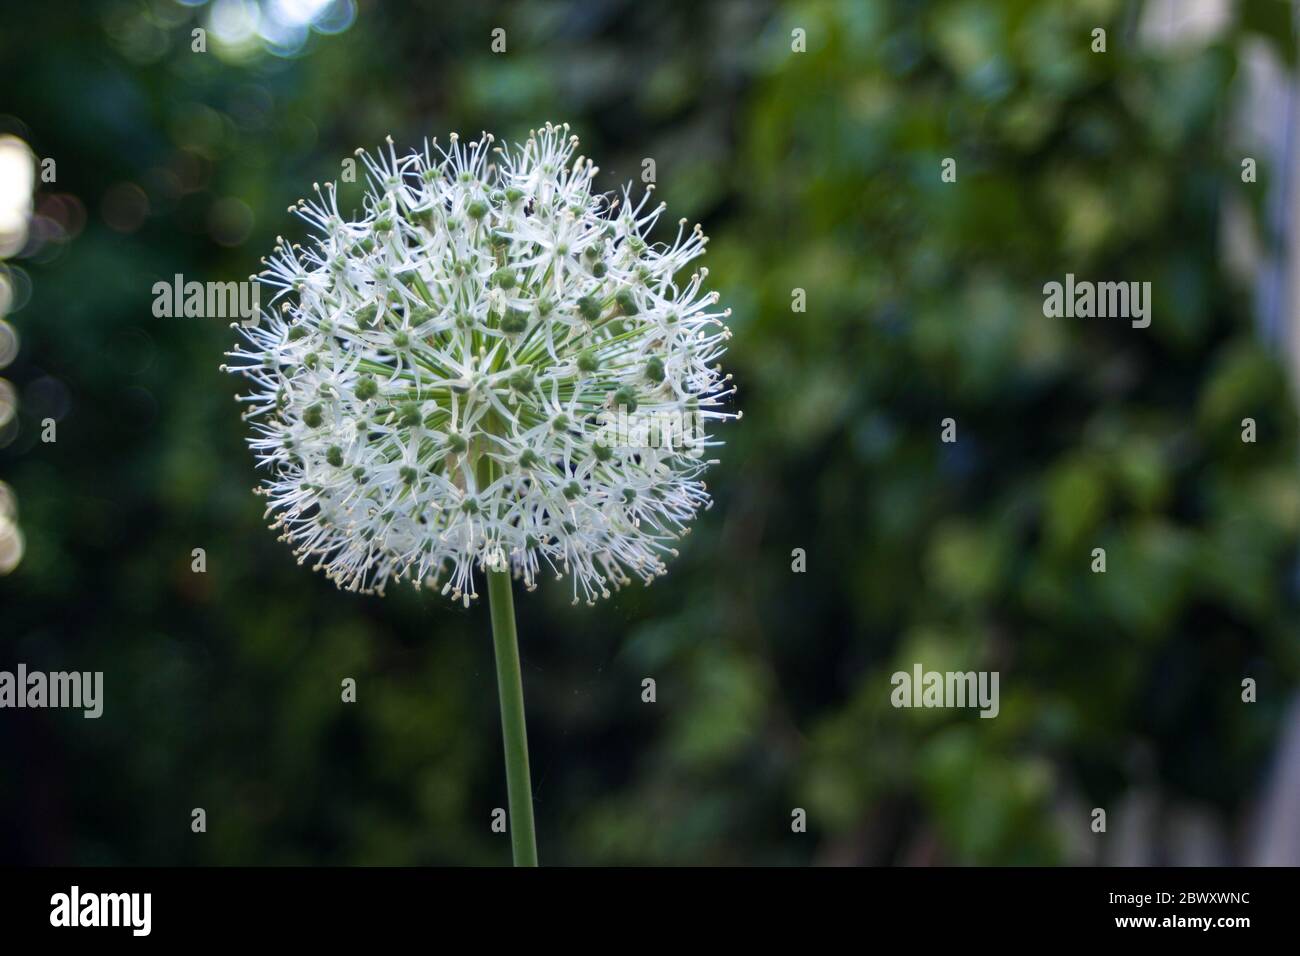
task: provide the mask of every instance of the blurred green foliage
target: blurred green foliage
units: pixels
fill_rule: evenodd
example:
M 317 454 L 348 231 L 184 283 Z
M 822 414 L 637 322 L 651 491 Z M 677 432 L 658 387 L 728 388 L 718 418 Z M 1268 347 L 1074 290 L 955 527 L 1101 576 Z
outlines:
M 295 560 L 263 525 L 231 379 L 216 369 L 233 335 L 217 321 L 153 319 L 150 288 L 173 274 L 223 280 L 245 276 L 279 236 L 302 235 L 285 208 L 359 146 L 484 129 L 512 138 L 547 120 L 571 122 L 609 189 L 635 179 L 652 156 L 669 215 L 701 220 L 712 239 L 706 263 L 734 314 L 731 356 L 744 422 L 726 427 L 713 509 L 698 523 L 667 578 L 588 610 L 554 586 L 518 598 L 541 857 L 548 863 L 1061 862 L 1078 859 L 1090 809 L 1150 788 L 1236 823 L 1259 790 L 1299 666 L 1296 557 L 1300 526 L 1295 399 L 1275 350 L 1253 330 L 1251 296 L 1222 266 L 1223 206 L 1238 201 L 1261 223 L 1270 176 L 1242 185 L 1226 133 L 1247 37 L 1294 61 L 1289 24 L 1271 1 L 1245 3 L 1218 39 L 1186 50 L 1150 50 L 1137 41 L 1138 6 L 1109 0 L 748 3 L 361 4 L 355 25 L 288 58 L 190 53 L 189 28 L 207 14 L 163 0 L 126 0 L 69 11 L 49 4 L 4 14 L 0 111 L 18 118 L 38 155 L 58 157 L 57 193 L 78 196 L 90 214 L 81 234 L 27 264 L 35 294 L 12 319 L 24 337 L 15 383 L 58 382 L 69 404 L 53 446 L 38 442 L 50 388 L 27 393 L 20 436 L 0 453 L 0 475 L 15 488 L 28 547 L 23 565 L 0 583 L 0 666 L 105 671 L 105 717 L 30 711 L 0 715 L 0 860 L 81 863 L 506 863 L 509 842 L 489 832 L 490 811 L 506 801 L 487 614 L 405 589 L 382 600 L 339 593 Z M 1001 716 L 891 708 L 889 675 L 917 661 L 930 670 L 1000 670 Z M 1041 286 L 1066 275 L 1152 282 L 1153 324 L 1043 317 Z M 105 195 L 124 182 L 144 190 L 149 214 L 124 233 L 104 224 Z M 1259 680 L 1260 703 L 1240 703 L 1241 677 Z M 358 679 L 358 704 L 339 703 L 342 678 Z M 190 833 L 191 808 L 207 809 L 209 833 Z M 940 160 L 958 158 L 958 183 L 940 182 Z M 808 809 L 809 833 L 791 833 L 793 807 Z M 1088 50 L 1096 25 L 1109 32 L 1108 54 Z M 1089 572 L 1093 547 L 1107 549 L 1107 574 Z M 507 29 L 508 53 L 489 51 L 493 27 Z M 1239 441 L 1245 416 L 1258 420 L 1259 442 Z M 194 547 L 207 549 L 207 574 L 190 573 Z M 640 702 L 645 676 L 657 679 L 658 703 Z M 940 443 L 940 420 L 951 417 L 959 442 Z M 793 548 L 806 549 L 808 573 L 791 573 Z M 793 28 L 807 31 L 807 53 L 790 52 Z M 807 290 L 807 312 L 791 311 L 793 288 Z

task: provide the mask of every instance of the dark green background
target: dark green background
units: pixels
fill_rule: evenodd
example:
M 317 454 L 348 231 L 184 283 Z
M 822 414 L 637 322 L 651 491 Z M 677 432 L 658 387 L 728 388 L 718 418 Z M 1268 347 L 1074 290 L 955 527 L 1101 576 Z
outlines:
M 72 194 L 86 207 L 85 228 L 21 261 L 34 295 L 14 316 L 24 348 L 6 374 L 24 395 L 18 434 L 0 453 L 0 476 L 15 488 L 28 553 L 0 586 L 0 666 L 105 671 L 106 713 L 0 711 L 0 863 L 508 863 L 509 845 L 488 823 L 506 797 L 487 612 L 402 588 L 383 599 L 344 594 L 296 562 L 264 524 L 232 378 L 217 371 L 234 335 L 217 320 L 153 318 L 151 288 L 158 279 L 241 279 L 281 235 L 304 235 L 286 209 L 357 147 L 486 130 L 513 140 L 544 121 L 571 122 L 609 189 L 640 177 L 642 158 L 654 157 L 668 223 L 686 215 L 713 237 L 705 261 L 733 316 L 730 355 L 745 420 L 725 427 L 713 509 L 699 520 L 666 579 L 585 609 L 551 581 L 518 600 L 541 860 L 545 863 L 1114 862 L 1134 847 L 1118 821 L 1131 800 L 1208 820 L 1238 861 L 1300 670 L 1295 398 L 1276 347 L 1257 332 L 1252 292 L 1222 266 L 1224 204 L 1243 202 L 1267 252 L 1277 241 L 1264 216 L 1274 173 L 1261 155 L 1259 183 L 1243 185 L 1231 131 L 1246 40 L 1294 60 L 1290 4 L 1248 1 L 1216 40 L 1174 51 L 1141 45 L 1137 4 L 1093 2 L 362 3 L 354 25 L 291 58 L 190 53 L 189 30 L 209 12 L 139 1 L 9 6 L 0 18 L 0 115 L 59 171 L 41 194 Z M 1000 670 L 1001 715 L 891 709 L 889 675 L 918 661 L 933 670 Z M 1065 276 L 1152 282 L 1153 323 L 1043 318 L 1041 285 Z M 131 232 L 105 225 L 126 183 L 144 191 L 149 215 Z M 1178 859 L 1179 833 L 1142 831 L 1158 858 Z M 39 442 L 39 420 L 58 410 L 58 443 Z M 1088 832 L 1091 807 L 1111 812 L 1107 835 Z M 958 158 L 958 183 L 940 182 L 942 157 Z M 1108 573 L 1089 573 L 1092 548 L 1107 548 Z M 357 678 L 359 703 L 340 703 L 342 678 Z M 1108 53 L 1089 51 L 1093 27 L 1108 28 Z M 208 833 L 190 833 L 191 808 L 207 809 Z M 1259 703 L 1240 702 L 1245 676 L 1259 681 Z M 1258 420 L 1259 442 L 1240 442 L 1244 416 Z M 808 833 L 791 833 L 792 808 L 808 810 Z M 945 417 L 958 421 L 958 443 L 939 443 Z M 658 703 L 641 703 L 642 678 L 656 678 Z M 207 549 L 207 574 L 190 573 L 194 547 Z M 791 549 L 806 549 L 808 573 L 791 573 Z M 807 53 L 791 53 L 792 28 L 807 30 Z M 791 313 L 792 288 L 807 290 L 807 313 Z M 496 26 L 507 29 L 507 53 L 489 51 Z

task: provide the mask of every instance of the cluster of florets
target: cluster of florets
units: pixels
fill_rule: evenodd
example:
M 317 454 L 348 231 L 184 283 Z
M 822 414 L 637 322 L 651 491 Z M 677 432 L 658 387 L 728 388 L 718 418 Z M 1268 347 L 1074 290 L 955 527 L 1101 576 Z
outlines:
M 243 330 L 229 368 L 253 381 L 246 417 L 255 424 L 250 444 L 268 475 L 259 491 L 269 498 L 268 514 L 298 554 L 347 589 L 381 592 L 390 578 L 437 586 L 460 601 L 477 597 L 473 571 L 511 569 L 531 588 L 543 567 L 572 576 L 575 599 L 603 596 L 635 575 L 650 583 L 695 514 L 711 503 L 703 480 L 708 421 L 740 415 L 719 409 L 732 390 L 718 364 L 729 334 L 701 268 L 678 285 L 683 267 L 703 253 L 707 239 L 682 221 L 671 245 L 649 242 L 648 232 L 664 209 L 592 192 L 596 166 L 573 154 L 578 141 L 563 127 L 547 126 L 513 148 L 492 148 L 492 136 L 397 156 L 391 144 L 376 157 L 361 153 L 369 181 L 363 216 L 344 219 L 333 183 L 293 208 L 318 232 L 309 249 L 280 240 L 260 280 L 278 291 L 259 323 Z M 664 428 L 636 428 L 647 419 Z

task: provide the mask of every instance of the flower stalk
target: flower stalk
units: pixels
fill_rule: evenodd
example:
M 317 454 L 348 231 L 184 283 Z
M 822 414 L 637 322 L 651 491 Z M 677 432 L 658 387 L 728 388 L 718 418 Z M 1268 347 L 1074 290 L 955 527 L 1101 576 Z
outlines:
M 538 860 L 534 823 L 523 689 L 510 575 L 509 570 L 492 570 L 487 573 L 487 578 L 504 746 L 508 801 L 509 822 L 514 866 L 538 866 Z
M 514 866 L 538 866 L 522 679 L 510 568 L 503 559 L 499 564 L 488 565 L 486 573 L 502 728 L 507 786 L 509 829 L 511 836 Z M 494 462 L 487 454 L 480 453 L 474 471 L 480 495 L 491 485 L 496 473 Z

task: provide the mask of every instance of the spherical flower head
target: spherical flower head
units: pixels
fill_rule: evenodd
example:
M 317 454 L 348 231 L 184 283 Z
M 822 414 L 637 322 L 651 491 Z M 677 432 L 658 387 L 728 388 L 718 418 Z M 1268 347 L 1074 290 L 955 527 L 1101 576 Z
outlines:
M 476 596 L 475 571 L 511 569 L 530 589 L 543 569 L 571 576 L 574 600 L 593 600 L 637 576 L 650 583 L 697 512 L 711 503 L 702 477 L 711 422 L 740 415 L 720 409 L 733 390 L 718 364 L 729 334 L 716 294 L 704 290 L 705 268 L 683 277 L 684 267 L 704 252 L 707 238 L 681 221 L 671 245 L 648 238 L 664 207 L 593 192 L 594 164 L 578 155 L 567 127 L 547 126 L 513 147 L 493 149 L 491 135 L 465 145 L 456 136 L 399 158 L 391 143 L 375 157 L 359 151 L 369 175 L 363 216 L 343 218 L 333 183 L 294 209 L 316 232 L 307 248 L 280 240 L 260 280 L 277 291 L 258 325 L 244 328 L 228 367 L 252 381 L 245 417 L 254 424 L 250 444 L 267 476 L 259 490 L 269 501 L 267 513 L 298 555 L 346 589 L 382 593 L 390 578 L 436 587 L 467 604 Z

